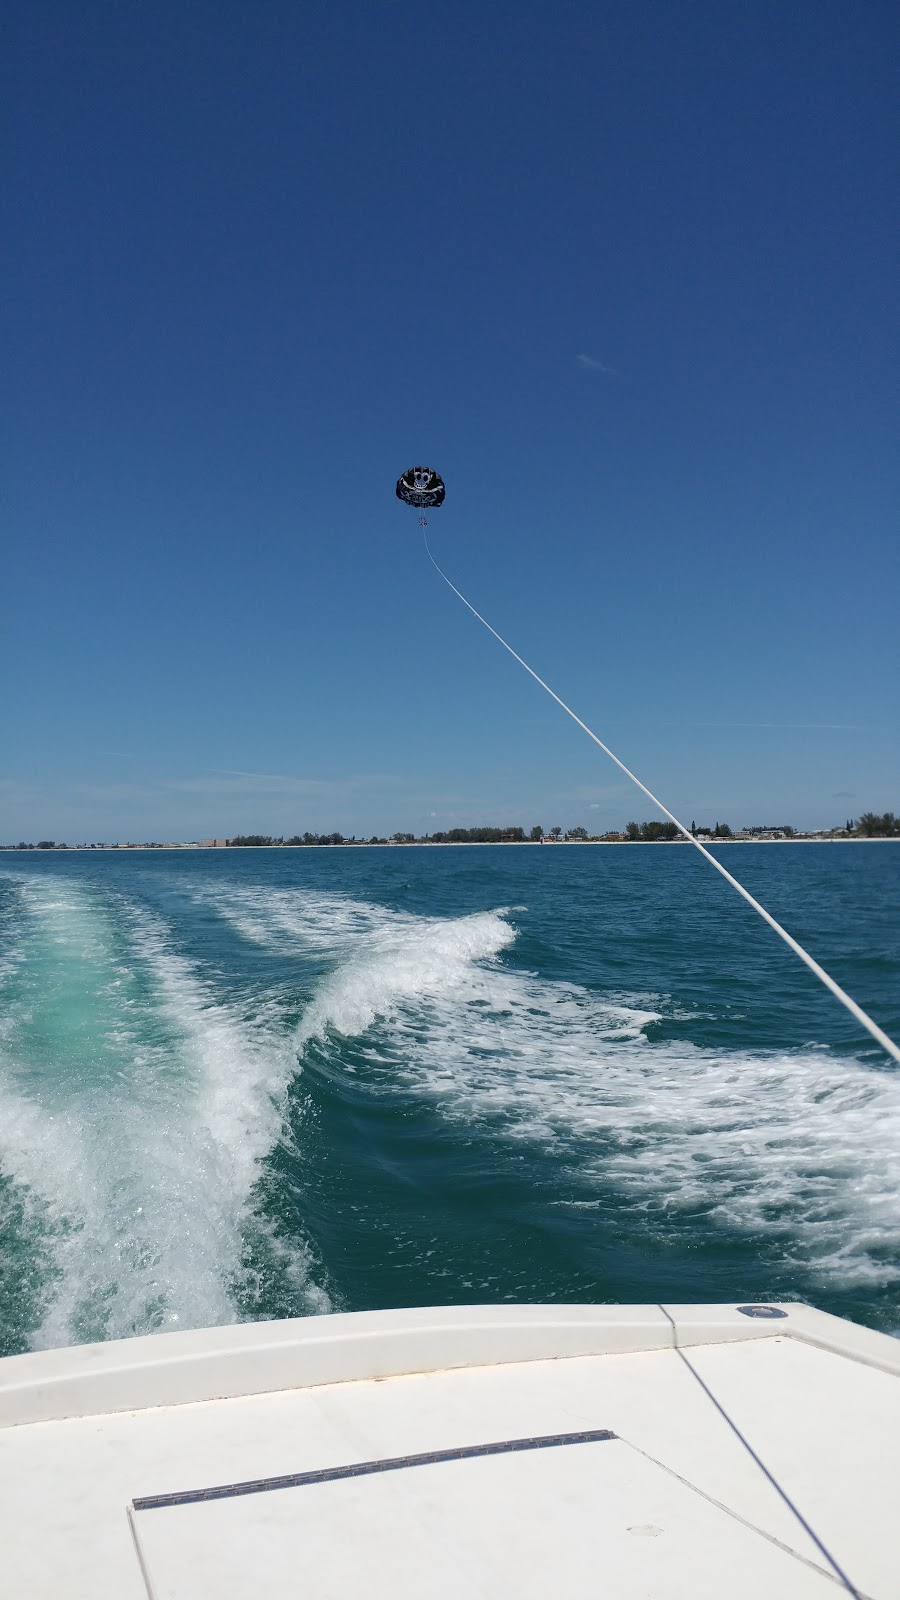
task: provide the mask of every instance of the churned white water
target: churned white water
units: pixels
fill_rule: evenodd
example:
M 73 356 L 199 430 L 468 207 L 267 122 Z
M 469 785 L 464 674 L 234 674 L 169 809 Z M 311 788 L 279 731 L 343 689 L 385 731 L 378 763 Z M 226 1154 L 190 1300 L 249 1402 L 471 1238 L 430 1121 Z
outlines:
M 826 1279 L 900 1281 L 900 1076 L 822 1051 L 713 1051 L 685 1042 L 647 1038 L 647 1024 L 680 1013 L 667 1002 L 612 1002 L 578 986 L 511 971 L 496 960 L 515 940 L 514 914 L 499 910 L 449 920 L 412 916 L 329 896 L 249 891 L 221 908 L 254 941 L 284 948 L 285 941 L 332 951 L 339 963 L 318 985 L 296 1033 L 298 1051 L 313 1037 L 369 1035 L 368 1063 L 438 1102 L 445 1117 L 500 1127 L 510 1139 L 536 1142 L 605 1194 L 612 1186 L 650 1216 L 697 1214 L 727 1230 L 773 1236 L 781 1249 Z M 591 1205 L 582 1195 L 559 1204 Z
M 254 1278 L 280 1273 L 294 1314 L 329 1308 L 327 1269 L 308 1248 L 302 1209 L 289 1227 L 269 1213 L 261 1184 L 282 1140 L 289 1099 L 322 1059 L 335 1079 L 378 1093 L 381 1104 L 417 1102 L 461 1137 L 486 1134 L 554 1173 L 551 1206 L 570 1214 L 614 1211 L 646 1220 L 647 1235 L 750 1241 L 801 1290 L 836 1284 L 874 1290 L 900 1280 L 900 1076 L 825 1046 L 715 1048 L 691 1039 L 692 1018 L 715 1014 L 715 988 L 699 1012 L 661 993 L 595 987 L 522 967 L 515 959 L 525 907 L 429 916 L 321 887 L 222 881 L 191 883 L 185 902 L 202 913 L 205 956 L 191 938 L 190 911 L 161 908 L 117 887 L 19 873 L 0 934 L 0 1209 L 29 1300 L 27 1338 L 35 1346 L 228 1321 L 267 1310 L 253 1299 Z M 353 1113 L 347 1112 L 339 1160 L 353 1165 Z M 210 948 L 232 964 L 219 969 Z
M 8 995 L 0 1088 L 0 1167 L 18 1195 L 45 1268 L 41 1321 L 32 1336 L 36 1346 L 145 1331 L 232 1321 L 248 1230 L 265 1226 L 253 1216 L 252 1197 L 260 1163 L 279 1135 L 284 1094 L 297 1062 L 289 1040 L 270 1025 L 263 1006 L 251 1017 L 212 995 L 186 959 L 170 950 L 165 925 L 146 911 L 96 902 L 77 887 L 43 883 L 26 887 L 22 907 L 25 960 L 18 966 L 16 993 Z M 289 1264 L 308 1309 L 326 1309 L 328 1300 L 310 1279 L 302 1246 L 296 1246 Z

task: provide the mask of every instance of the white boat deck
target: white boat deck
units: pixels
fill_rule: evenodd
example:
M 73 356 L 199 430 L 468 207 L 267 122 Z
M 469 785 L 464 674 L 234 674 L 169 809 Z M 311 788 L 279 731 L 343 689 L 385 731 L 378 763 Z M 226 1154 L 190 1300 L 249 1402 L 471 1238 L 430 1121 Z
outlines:
M 247 1595 L 329 1597 L 608 1595 L 618 1600 L 828 1596 L 851 1592 L 876 1600 L 899 1597 L 900 1343 L 805 1307 L 786 1305 L 784 1318 L 756 1320 L 726 1307 L 576 1307 L 458 1308 L 336 1316 L 166 1335 L 10 1358 L 0 1363 L 0 1505 L 3 1524 L 1 1592 L 12 1600 L 246 1600 Z M 703 1388 L 704 1384 L 850 1580 L 850 1591 Z M 236 1491 L 205 1499 L 195 1493 L 223 1487 Z M 416 1460 L 457 1450 L 458 1459 Z

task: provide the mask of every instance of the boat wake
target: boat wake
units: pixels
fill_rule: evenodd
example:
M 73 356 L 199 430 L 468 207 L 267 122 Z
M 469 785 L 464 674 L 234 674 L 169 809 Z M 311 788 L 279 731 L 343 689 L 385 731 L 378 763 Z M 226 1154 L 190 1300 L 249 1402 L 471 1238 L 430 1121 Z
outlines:
M 270 1167 L 282 1141 L 298 1070 L 320 1071 L 386 1103 L 419 1102 L 467 1141 L 500 1141 L 551 1180 L 553 1206 L 642 1220 L 648 1237 L 749 1239 L 802 1293 L 824 1284 L 878 1287 L 900 1280 L 900 1077 L 816 1046 L 789 1052 L 713 1049 L 686 1039 L 687 1015 L 665 998 L 606 994 L 516 968 L 516 912 L 501 909 L 448 918 L 421 916 L 335 894 L 223 884 L 190 889 L 253 976 L 245 998 L 178 948 L 171 921 L 125 896 L 75 880 L 21 876 L 11 883 L 0 934 L 0 1323 L 7 1349 L 48 1346 L 150 1331 L 329 1309 L 325 1272 L 313 1259 L 293 1192 L 270 1204 Z M 345 1130 L 347 1159 L 353 1161 L 351 1117 Z
M 249 1015 L 215 998 L 188 960 L 172 951 L 166 925 L 146 911 L 92 895 L 79 886 L 46 881 L 20 885 L 20 959 L 6 978 L 0 1084 L 0 1202 L 27 1293 L 15 1293 L 6 1314 L 16 1340 L 40 1347 L 172 1328 L 226 1323 L 253 1312 L 259 1279 L 278 1272 L 287 1284 L 287 1306 L 296 1312 L 327 1309 L 327 1297 L 314 1283 L 308 1250 L 279 1236 L 254 1202 L 261 1161 L 279 1138 L 285 1091 L 297 1064 L 292 1045 L 263 1005 Z
M 389 915 L 362 932 L 316 990 L 297 1031 L 300 1052 L 315 1040 L 340 1070 L 359 1072 L 345 1063 L 342 1039 L 361 1036 L 367 1079 L 429 1097 L 445 1119 L 538 1148 L 559 1170 L 560 1205 L 608 1207 L 612 1195 L 647 1217 L 648 1228 L 696 1224 L 758 1240 L 785 1265 L 795 1265 L 806 1283 L 885 1284 L 900 1280 L 900 1077 L 817 1047 L 790 1052 L 717 1050 L 666 1035 L 666 1021 L 685 1018 L 666 999 L 599 996 L 586 989 L 513 970 L 499 958 L 515 939 L 515 930 L 501 911 L 447 921 Z

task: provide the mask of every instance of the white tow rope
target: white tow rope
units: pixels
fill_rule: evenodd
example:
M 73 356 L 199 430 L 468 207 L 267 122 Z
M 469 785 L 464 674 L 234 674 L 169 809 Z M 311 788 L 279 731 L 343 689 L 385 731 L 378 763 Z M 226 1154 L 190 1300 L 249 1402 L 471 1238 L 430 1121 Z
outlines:
M 684 837 L 766 922 L 892 1058 L 900 1064 L 900 1048 L 819 964 L 749 892 L 690 831 L 577 715 L 487 621 L 455 586 L 437 563 L 428 545 L 427 532 L 422 531 L 427 554 L 438 574 L 469 611 L 603 752 L 653 803 L 675 826 Z
M 838 1580 L 855 1600 L 865 1600 L 785 1489 L 762 1459 L 679 1345 L 677 1323 L 665 1306 L 660 1303 L 659 1308 L 671 1325 L 674 1351 L 731 1430 L 737 1439 L 833 1570 Z M 788 1545 L 780 1545 L 792 1554 L 799 1554 Z M 815 1570 L 822 1571 L 820 1567 L 811 1562 Z

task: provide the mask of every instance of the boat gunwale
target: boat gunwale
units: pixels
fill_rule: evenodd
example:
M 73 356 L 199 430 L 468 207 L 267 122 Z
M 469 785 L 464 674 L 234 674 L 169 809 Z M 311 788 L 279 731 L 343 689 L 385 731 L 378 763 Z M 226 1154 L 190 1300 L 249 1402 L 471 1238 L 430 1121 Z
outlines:
M 900 1341 L 798 1302 L 772 1303 L 784 1316 L 755 1320 L 733 1304 L 680 1305 L 448 1306 L 345 1313 L 172 1332 L 11 1356 L 0 1360 L 0 1428 L 73 1418 L 237 1398 L 349 1382 L 370 1381 L 450 1370 L 604 1355 L 610 1356 L 767 1339 L 795 1339 L 900 1377 Z

